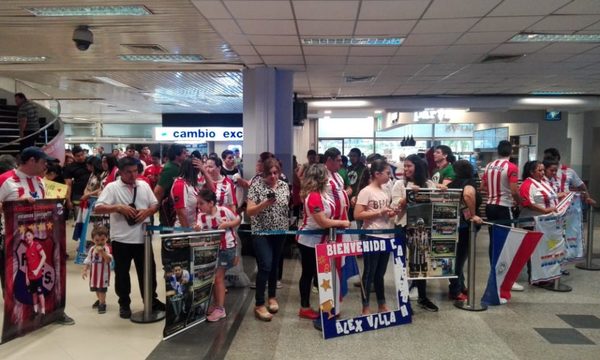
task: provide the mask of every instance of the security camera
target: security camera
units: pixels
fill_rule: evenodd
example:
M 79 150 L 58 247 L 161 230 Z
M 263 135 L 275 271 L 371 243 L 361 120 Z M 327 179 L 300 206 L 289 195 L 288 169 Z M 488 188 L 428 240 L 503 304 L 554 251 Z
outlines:
M 75 43 L 78 50 L 83 51 L 87 51 L 90 46 L 93 42 L 93 34 L 87 26 L 78 26 L 74 31 L 72 39 Z

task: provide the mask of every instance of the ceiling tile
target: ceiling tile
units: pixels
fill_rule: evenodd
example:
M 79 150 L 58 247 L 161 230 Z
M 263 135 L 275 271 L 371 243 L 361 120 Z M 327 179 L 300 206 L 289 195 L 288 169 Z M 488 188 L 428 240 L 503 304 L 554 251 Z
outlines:
M 539 51 L 539 53 L 565 54 L 578 54 L 589 50 L 599 46 L 599 43 L 555 43 L 551 44 Z M 600 61 L 600 58 L 597 59 Z
M 308 56 L 305 56 L 306 60 L 306 64 L 339 64 L 341 65 L 346 63 L 346 58 L 343 56 L 317 56 L 312 55 Z
M 600 16 L 596 15 L 550 15 L 527 29 L 531 31 L 576 31 L 581 30 L 594 23 L 600 21 Z
M 346 46 L 334 46 L 330 47 L 312 46 L 304 46 L 303 51 L 305 55 L 343 55 L 343 56 L 347 55 L 350 47 Z
M 265 63 L 269 65 L 286 64 L 304 64 L 304 60 L 302 56 L 262 56 L 263 59 Z
M 348 64 L 344 69 L 343 75 L 375 75 L 379 74 L 381 70 L 387 67 L 385 65 L 365 64 Z
M 362 35 L 399 35 L 404 36 L 410 32 L 416 22 L 415 20 L 409 20 L 387 21 L 384 20 L 380 21 L 375 21 L 359 20 L 356 25 L 355 35 L 359 36 Z
M 224 34 L 220 34 L 229 45 L 250 45 L 250 43 L 246 35 L 238 34 L 222 33 Z
M 453 43 L 460 37 L 462 33 L 444 33 L 440 34 L 410 34 L 404 42 L 402 46 L 422 46 L 445 45 L 449 45 Z
M 304 72 L 306 68 L 305 65 L 301 64 L 278 64 L 277 69 L 294 71 L 294 75 L 300 72 Z M 294 86 L 296 85 L 296 81 L 294 78 Z
M 498 32 L 469 32 L 465 34 L 459 39 L 457 40 L 456 44 L 495 44 L 502 43 L 508 40 L 519 32 L 513 31 L 502 32 Z
M 261 55 L 302 55 L 300 46 L 256 46 L 256 51 Z
M 570 54 L 562 54 L 544 53 L 538 52 L 523 57 L 516 61 L 519 63 L 537 63 L 558 62 L 563 61 L 573 56 Z
M 534 52 L 539 50 L 548 45 L 547 43 L 512 43 L 508 44 L 503 44 L 498 47 L 491 52 L 494 54 L 525 54 Z
M 488 17 L 484 18 L 470 30 L 473 32 L 500 31 L 522 31 L 526 29 L 538 21 L 539 21 L 543 18 L 539 16 L 524 16 L 520 17 Z
M 300 36 L 327 35 L 351 36 L 354 28 L 354 21 L 320 21 L 302 20 L 298 20 L 297 23 Z
M 435 0 L 427 10 L 423 17 L 424 18 L 438 18 L 436 19 L 451 18 L 481 17 L 486 14 L 503 0 Z
M 419 19 L 428 5 L 429 1 L 417 0 L 402 1 L 394 0 L 389 0 L 387 1 L 363 1 L 360 10 L 359 19 L 372 20 L 392 20 L 415 19 Z
M 558 14 L 600 14 L 600 5 L 597 0 L 576 0 L 564 7 L 555 12 Z
M 444 53 L 437 56 L 432 59 L 432 63 L 438 63 L 442 64 L 446 63 L 469 64 L 480 61 L 485 55 L 482 53 Z
M 555 10 L 568 3 L 573 0 L 504 0 L 501 4 L 492 11 L 488 16 L 514 16 L 537 15 L 548 15 L 554 12 Z
M 448 46 L 401 46 L 396 54 L 397 56 L 406 55 L 436 55 L 442 53 Z
M 274 35 L 270 36 L 266 35 L 248 35 L 247 37 L 250 42 L 255 45 L 271 45 L 275 46 L 294 45 L 299 45 L 299 41 L 297 36 L 278 36 Z
M 293 1 L 293 3 L 296 19 L 301 20 L 307 19 L 308 20 L 352 20 L 356 19 L 358 9 L 359 1 L 344 1 L 343 4 L 338 1 Z
M 412 31 L 412 34 L 435 33 L 463 32 L 464 32 L 471 28 L 480 18 L 462 18 L 460 19 L 447 19 L 425 20 L 420 20 Z
M 227 20 L 221 19 L 223 20 L 216 19 L 218 20 L 211 20 L 210 23 L 215 30 L 216 31 L 220 34 L 239 34 L 242 32 L 235 22 L 235 21 L 231 20 Z
M 373 47 L 351 47 L 349 56 L 390 56 L 395 54 L 398 49 L 397 47 Z
M 296 29 L 293 20 L 238 20 L 238 23 L 242 30 L 245 34 L 256 35 L 296 35 Z
M 426 64 L 432 62 L 435 57 L 436 56 L 428 55 L 427 56 L 421 55 L 411 55 L 409 56 L 396 56 L 394 57 L 390 60 L 390 64 L 409 64 L 407 65 L 416 64 Z
M 375 64 L 380 64 L 384 65 L 389 63 L 391 56 L 349 56 L 348 59 L 348 64 L 364 64 L 368 65 Z
M 275 20 L 294 19 L 289 1 L 232 1 L 226 0 L 225 4 L 233 16 L 237 19 L 266 19 Z
M 263 60 L 258 56 L 241 56 L 242 60 L 243 60 L 244 64 L 248 65 L 251 64 L 262 64 L 263 62 Z
M 484 54 L 492 50 L 498 46 L 498 44 L 483 44 L 481 45 L 453 45 L 447 48 L 442 55 L 445 54 Z
M 225 7 L 220 1 L 205 1 L 193 0 L 192 2 L 194 5 L 200 12 L 203 16 L 209 19 L 228 19 L 232 17 Z
M 237 54 L 242 56 L 247 55 L 256 56 L 258 55 L 253 46 L 239 45 L 234 45 L 236 46 L 232 46 L 233 49 Z

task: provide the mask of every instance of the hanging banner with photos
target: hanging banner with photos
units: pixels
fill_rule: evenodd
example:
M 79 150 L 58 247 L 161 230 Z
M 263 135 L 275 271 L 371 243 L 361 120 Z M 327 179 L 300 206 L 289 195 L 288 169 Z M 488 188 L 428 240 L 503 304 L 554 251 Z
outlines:
M 163 335 L 164 340 L 206 320 L 206 312 L 211 301 L 212 290 L 217 264 L 218 253 L 223 230 L 212 231 L 161 235 L 162 243 L 162 260 L 165 271 L 166 295 L 166 319 Z
M 4 317 L 2 337 L 3 343 L 16 337 L 22 336 L 55 321 L 61 317 L 64 311 L 66 291 L 66 269 L 65 264 L 66 244 L 65 223 L 63 217 L 63 204 L 56 200 L 37 200 L 33 203 L 22 201 L 7 201 L 2 204 L 5 224 L 4 261 L 5 286 L 4 291 Z
M 462 197 L 462 190 L 454 190 L 420 189 L 419 191 L 407 190 L 406 198 L 408 203 L 407 212 L 406 240 L 407 246 L 407 265 L 409 279 L 444 278 L 455 277 L 455 267 L 456 249 L 458 240 L 460 219 L 460 205 Z
M 583 219 L 581 195 L 578 193 L 574 193 L 571 203 L 565 213 L 564 218 L 566 249 L 565 262 L 570 263 L 574 263 L 582 261 L 584 258 L 583 231 Z
M 409 300 L 408 280 L 403 249 L 404 238 L 399 237 L 390 239 L 367 240 L 322 244 L 316 245 L 315 250 L 317 261 L 319 297 L 323 339 L 327 339 L 411 323 L 411 310 Z M 335 286 L 342 286 L 336 282 L 336 278 L 344 278 L 340 276 L 336 277 L 334 272 L 342 270 L 333 265 L 333 260 L 342 257 L 363 255 L 378 252 L 390 252 L 393 260 L 393 267 L 395 283 L 395 295 L 396 308 L 390 311 L 370 314 L 347 319 L 338 319 L 339 311 L 336 307 L 335 294 L 338 293 Z

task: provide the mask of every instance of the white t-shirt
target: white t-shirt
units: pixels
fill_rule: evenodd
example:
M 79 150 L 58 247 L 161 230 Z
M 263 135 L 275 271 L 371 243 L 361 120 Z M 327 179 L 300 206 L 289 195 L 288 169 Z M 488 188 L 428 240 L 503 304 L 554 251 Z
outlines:
M 110 236 L 112 241 L 131 244 L 140 244 L 144 242 L 143 235 L 142 223 L 138 223 L 134 225 L 129 225 L 125 217 L 119 213 L 110 213 Z M 119 179 L 107 185 L 101 193 L 95 205 L 112 205 L 123 204 L 127 205 L 132 203 L 134 192 L 134 186 L 126 184 L 120 179 Z M 149 185 L 144 181 L 140 180 L 136 180 L 137 193 L 135 203 L 137 209 L 147 209 L 158 204 L 157 200 Z M 149 222 L 149 217 L 144 222 Z
M 371 211 L 375 210 L 380 211 L 384 208 L 389 208 L 391 203 L 391 199 L 388 193 L 382 189 L 369 185 L 361 190 L 358 195 L 356 203 L 362 205 L 366 208 L 366 211 Z M 363 225 L 363 229 L 373 230 L 386 229 L 393 229 L 393 219 L 385 215 L 380 215 L 379 217 L 364 220 Z M 369 235 L 380 238 L 393 238 L 394 234 L 379 234 L 377 235 Z
M 412 189 L 415 185 L 414 183 L 409 181 L 405 184 L 405 180 L 396 181 L 392 190 L 392 203 L 394 207 L 399 204 L 400 200 L 406 198 L 406 189 Z M 405 226 L 407 222 L 406 211 L 403 212 L 403 213 L 397 216 L 394 222 L 397 225 Z M 426 188 L 437 188 L 434 182 L 430 180 L 426 180 Z

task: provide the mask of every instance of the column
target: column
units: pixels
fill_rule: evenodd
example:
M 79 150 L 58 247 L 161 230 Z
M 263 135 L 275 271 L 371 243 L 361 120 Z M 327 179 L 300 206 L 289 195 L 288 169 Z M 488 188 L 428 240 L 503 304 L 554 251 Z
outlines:
M 293 125 L 293 72 L 267 67 L 252 69 L 243 70 L 243 107 L 243 121 L 244 137 L 243 146 L 244 168 L 244 177 L 249 178 L 255 175 L 255 165 L 260 153 L 267 151 L 274 153 L 283 163 L 283 173 L 292 181 Z
M 566 158 L 562 159 L 563 164 L 567 164 L 577 172 L 581 177 L 582 171 L 583 159 L 584 137 L 585 125 L 584 112 L 568 112 L 568 129 L 567 136 L 570 140 L 571 144 L 570 155 L 570 159 Z

